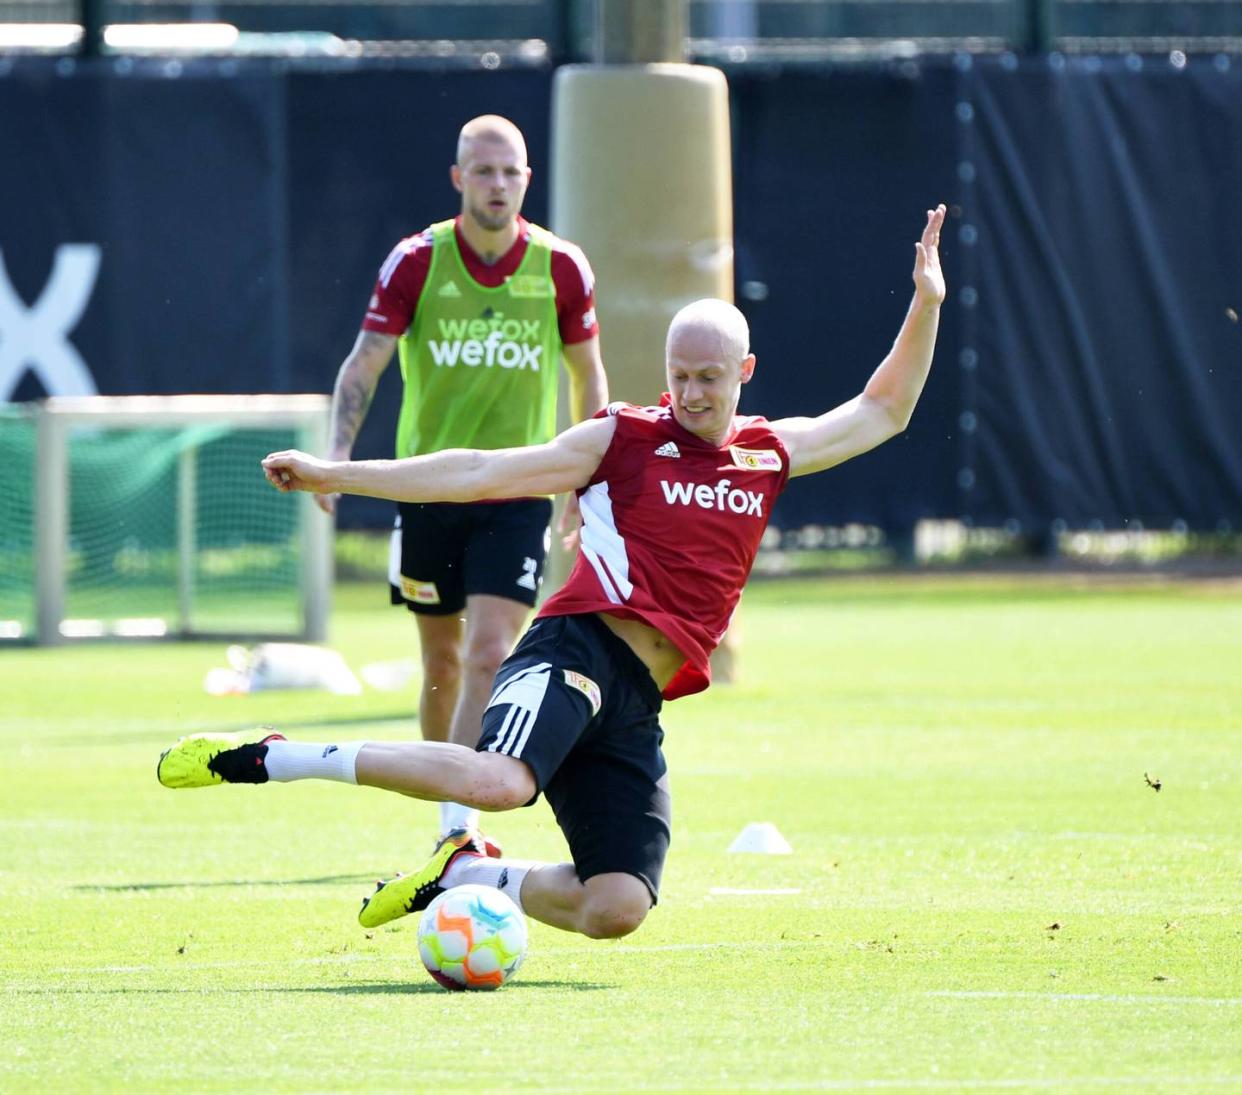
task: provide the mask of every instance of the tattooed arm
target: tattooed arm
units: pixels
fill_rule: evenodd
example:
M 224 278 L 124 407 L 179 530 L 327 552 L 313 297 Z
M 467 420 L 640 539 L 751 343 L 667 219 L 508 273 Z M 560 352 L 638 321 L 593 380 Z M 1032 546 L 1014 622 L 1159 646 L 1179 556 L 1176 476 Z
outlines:
M 397 337 L 363 329 L 339 371 L 334 388 L 331 415 L 328 458 L 334 460 L 348 460 L 356 437 L 369 408 L 381 375 L 391 361 L 397 342 Z M 327 513 L 334 513 L 338 495 L 315 495 L 317 504 Z

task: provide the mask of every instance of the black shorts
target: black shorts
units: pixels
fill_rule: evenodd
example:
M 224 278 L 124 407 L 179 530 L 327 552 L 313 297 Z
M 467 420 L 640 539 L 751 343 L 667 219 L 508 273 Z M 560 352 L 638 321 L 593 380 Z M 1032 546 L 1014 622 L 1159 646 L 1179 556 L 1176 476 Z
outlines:
M 544 793 L 567 840 L 578 876 L 583 881 L 603 873 L 619 872 L 636 876 L 646 884 L 655 903 L 670 841 L 671 808 L 659 715 L 663 700 L 653 678 L 632 650 L 594 615 L 537 618 L 498 672 L 477 750 L 499 752 L 524 761 L 534 774 L 538 792 Z
M 479 594 L 499 596 L 531 606 L 535 605 L 547 551 L 552 502 L 547 499 L 525 499 L 493 503 L 399 503 L 390 552 L 389 573 L 391 603 L 404 604 L 413 612 L 431 615 L 449 615 L 462 612 L 468 596 Z

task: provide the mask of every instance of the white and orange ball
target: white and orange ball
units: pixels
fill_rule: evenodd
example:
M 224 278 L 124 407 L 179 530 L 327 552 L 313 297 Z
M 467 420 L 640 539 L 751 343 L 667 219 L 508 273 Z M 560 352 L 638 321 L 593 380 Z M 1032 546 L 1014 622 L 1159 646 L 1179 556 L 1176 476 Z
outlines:
M 448 890 L 436 897 L 422 914 L 418 930 L 419 952 L 424 965 L 433 978 L 444 987 L 453 990 L 493 990 L 505 983 L 519 968 L 526 953 L 528 938 L 526 920 L 513 901 L 497 889 L 479 885 L 463 885 Z

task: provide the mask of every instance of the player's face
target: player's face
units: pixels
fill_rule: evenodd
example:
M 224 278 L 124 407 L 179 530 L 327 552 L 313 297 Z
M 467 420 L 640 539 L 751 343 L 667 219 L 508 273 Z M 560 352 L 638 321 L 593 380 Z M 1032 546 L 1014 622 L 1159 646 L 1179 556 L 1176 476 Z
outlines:
M 689 432 L 714 444 L 721 444 L 727 435 L 739 401 L 741 384 L 749 380 L 754 364 L 754 355 L 748 355 L 739 362 L 724 339 L 711 327 L 698 327 L 680 331 L 670 342 L 667 353 L 667 379 L 674 415 L 678 423 Z
M 460 163 L 453 167 L 453 183 L 462 195 L 462 213 L 486 231 L 500 231 L 509 226 L 520 212 L 531 175 L 524 150 L 505 139 L 488 137 L 471 140 Z

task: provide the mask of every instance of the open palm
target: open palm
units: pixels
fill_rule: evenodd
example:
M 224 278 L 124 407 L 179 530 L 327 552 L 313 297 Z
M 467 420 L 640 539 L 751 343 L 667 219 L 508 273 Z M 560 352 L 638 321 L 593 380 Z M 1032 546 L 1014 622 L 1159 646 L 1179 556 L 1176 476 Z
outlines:
M 945 299 L 946 289 L 939 257 L 939 244 L 940 234 L 946 215 L 946 206 L 940 203 L 935 210 L 928 210 L 926 224 L 921 239 L 916 245 L 916 258 L 913 277 L 917 294 L 927 300 L 939 303 Z

